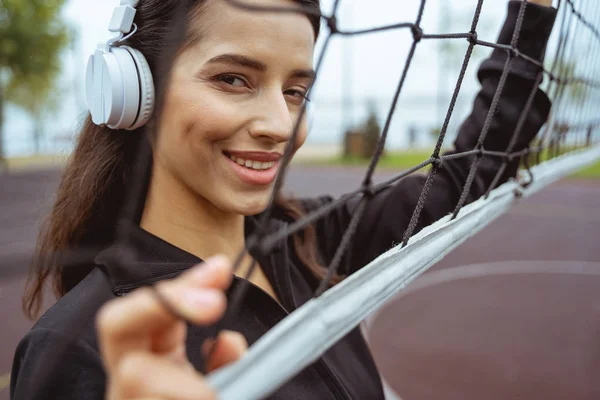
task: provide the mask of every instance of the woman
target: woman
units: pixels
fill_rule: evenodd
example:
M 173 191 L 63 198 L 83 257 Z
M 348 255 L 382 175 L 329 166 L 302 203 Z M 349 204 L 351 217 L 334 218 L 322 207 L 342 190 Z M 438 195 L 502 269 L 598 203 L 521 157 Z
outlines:
M 133 131 L 113 130 L 87 121 L 63 178 L 48 226 L 40 235 L 40 252 L 32 273 L 25 306 L 32 315 L 37 311 L 44 283 L 51 278 L 60 299 L 22 340 L 15 354 L 10 391 L 13 399 L 212 398 L 198 371 L 210 370 L 237 358 L 246 346 L 240 335 L 226 331 L 208 362 L 202 352 L 214 329 L 179 323 L 144 286 L 153 283 L 174 308 L 198 324 L 207 325 L 219 318 L 225 308 L 226 294 L 243 282 L 237 276 L 231 281 L 231 267 L 215 253 L 234 258 L 256 226 L 256 216 L 266 208 L 279 161 L 313 79 L 313 49 L 319 27 L 318 19 L 298 14 L 250 13 L 216 0 L 194 1 L 187 11 L 190 28 L 167 76 L 158 67 L 160 54 L 169 46 L 168 23 L 176 8 L 177 0 L 140 0 L 135 19 L 137 30 L 125 43 L 144 53 L 155 80 L 167 82 L 159 125 L 154 114 L 145 126 Z M 246 256 L 259 264 L 243 303 L 226 330 L 241 333 L 250 345 L 293 310 L 311 298 L 336 248 L 357 202 L 350 202 L 295 238 L 282 242 L 271 254 L 254 253 Z M 274 394 L 273 399 L 384 398 L 379 375 L 358 327 Z M 410 176 L 376 195 L 370 202 L 354 240 L 361 245 L 341 274 L 349 275 L 401 240 L 425 179 L 421 176 Z M 504 152 L 540 70 L 519 57 L 515 59 L 483 147 Z M 152 141 L 152 171 L 138 221 L 129 225 L 129 245 L 136 254 L 125 261 L 112 242 L 126 188 L 133 182 L 135 153 L 142 135 L 155 129 L 158 135 Z M 481 89 L 455 143 L 456 153 L 474 149 L 507 57 L 505 51 L 494 51 L 478 70 Z M 435 179 L 419 223 L 420 228 L 447 214 L 456 206 L 472 158 L 447 160 Z M 549 0 L 529 0 L 518 45 L 519 51 L 542 62 L 556 13 Z M 539 87 L 514 150 L 525 149 L 547 118 L 551 103 Z M 267 227 L 271 232 L 332 199 L 325 197 L 297 202 L 280 199 Z M 104 248 L 90 263 L 75 267 L 53 262 L 49 254 L 69 248 Z M 502 159 L 485 157 L 481 162 L 468 201 L 478 198 L 489 187 Z M 521 2 L 511 0 L 499 43 L 510 44 Z M 318 10 L 318 0 L 262 0 L 259 4 L 288 6 L 300 3 Z M 308 130 L 303 120 L 294 149 L 301 147 Z M 500 183 L 514 175 L 518 166 L 517 161 L 511 162 Z M 58 361 L 52 349 L 59 345 L 65 349 Z

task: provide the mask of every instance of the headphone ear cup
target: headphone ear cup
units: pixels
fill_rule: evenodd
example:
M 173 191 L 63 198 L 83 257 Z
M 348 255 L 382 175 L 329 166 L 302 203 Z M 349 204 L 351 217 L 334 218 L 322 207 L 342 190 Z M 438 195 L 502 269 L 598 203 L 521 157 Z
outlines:
M 88 66 L 86 88 L 88 103 L 93 122 L 98 125 L 105 125 L 112 129 L 129 129 L 135 122 L 139 114 L 140 96 L 140 87 L 137 68 L 132 56 L 127 50 L 117 47 L 112 47 L 109 51 L 99 50 L 91 57 Z
M 87 66 L 86 89 L 86 95 L 93 122 L 98 125 L 106 125 L 112 129 L 119 129 L 134 130 L 144 125 L 150 118 L 154 109 L 155 90 L 151 72 L 145 57 L 139 51 L 127 46 L 112 47 L 109 51 L 98 50 L 91 56 Z
M 132 130 L 136 129 L 146 124 L 152 115 L 154 109 L 155 99 L 155 89 L 151 71 L 147 61 L 141 52 L 128 46 L 120 46 L 129 52 L 134 61 L 137 71 L 137 75 L 140 89 L 139 102 L 137 116 L 131 127 L 126 128 L 124 129 Z

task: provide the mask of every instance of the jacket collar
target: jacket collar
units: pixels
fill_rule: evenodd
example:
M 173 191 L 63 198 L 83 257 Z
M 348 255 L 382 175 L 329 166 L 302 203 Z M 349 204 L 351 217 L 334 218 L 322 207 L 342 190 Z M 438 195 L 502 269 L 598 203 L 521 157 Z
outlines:
M 152 284 L 160 280 L 172 278 L 196 264 L 203 262 L 200 258 L 163 240 L 130 221 L 122 222 L 120 227 L 127 230 L 127 243 L 114 244 L 97 254 L 94 261 L 96 265 L 105 271 L 108 276 L 113 292 L 118 295 L 141 286 Z M 248 238 L 258 228 L 261 215 L 245 218 L 245 234 Z M 273 216 L 268 222 L 266 230 L 268 234 L 274 232 L 284 227 L 285 222 Z M 285 241 L 280 241 L 272 251 L 278 253 Z M 265 262 L 259 254 L 255 254 L 251 252 L 252 256 L 260 260 L 262 266 Z

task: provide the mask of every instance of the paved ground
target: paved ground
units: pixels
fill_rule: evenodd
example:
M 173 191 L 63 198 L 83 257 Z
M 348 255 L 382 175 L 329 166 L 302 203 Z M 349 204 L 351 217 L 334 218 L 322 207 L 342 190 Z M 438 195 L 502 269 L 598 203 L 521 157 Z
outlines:
M 490 263 L 450 268 L 424 275 L 411 285 L 375 316 L 369 338 L 380 369 L 391 386 L 405 399 L 415 400 L 516 399 L 538 399 L 551 400 L 568 399 L 591 400 L 600 398 L 598 339 L 600 327 L 600 314 L 598 290 L 600 286 L 600 263 L 573 261 L 530 261 Z
M 533 196 L 493 223 L 477 236 L 461 246 L 438 264 L 434 269 L 440 269 L 468 264 L 510 260 L 551 260 L 600 262 L 600 249 L 598 238 L 600 234 L 600 181 L 562 181 Z M 0 292 L 0 316 L 3 326 L 0 344 L 0 400 L 8 399 L 7 378 L 15 345 L 32 324 L 22 317 L 20 310 L 20 298 L 27 262 L 35 241 L 35 234 L 40 218 L 47 210 L 58 181 L 58 171 L 29 171 L 20 174 L 0 175 Z M 357 188 L 362 178 L 359 169 L 302 167 L 295 166 L 289 173 L 287 189 L 298 195 L 339 194 Z M 402 326 L 406 317 L 402 312 L 387 308 L 385 322 L 376 322 L 373 328 L 372 343 L 376 357 L 384 375 L 395 386 L 403 384 L 398 373 L 397 361 L 400 355 L 389 351 L 390 340 L 399 336 L 390 336 L 391 326 Z M 377 179 L 383 179 L 392 173 L 379 173 Z M 382 343 L 386 343 L 388 351 L 384 351 Z

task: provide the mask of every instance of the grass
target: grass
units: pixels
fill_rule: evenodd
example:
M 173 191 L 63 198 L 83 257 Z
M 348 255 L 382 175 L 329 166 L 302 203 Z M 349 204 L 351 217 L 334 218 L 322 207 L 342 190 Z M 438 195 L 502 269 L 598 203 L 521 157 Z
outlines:
M 581 178 L 592 179 L 596 179 L 600 178 L 600 162 L 597 162 L 591 166 L 580 171 L 572 175 L 572 177 Z
M 399 151 L 389 152 L 384 156 L 377 165 L 383 168 L 398 169 L 408 169 L 428 159 L 431 154 L 431 150 L 423 149 L 418 149 L 411 151 Z M 341 156 L 335 156 L 333 157 L 314 160 L 308 160 L 302 164 L 328 166 L 367 166 L 370 160 L 357 157 L 353 157 L 345 158 Z M 570 176 L 573 178 L 600 179 L 600 160 L 596 163 Z M 428 170 L 429 166 L 425 170 Z
M 4 389 L 9 387 L 10 383 L 10 373 L 3 374 L 5 375 L 0 376 L 0 391 L 2 391 Z
M 11 157 L 7 159 L 8 169 L 12 171 L 24 170 L 38 168 L 60 167 L 64 165 L 68 156 L 60 154 L 41 154 L 37 155 L 18 157 Z
M 570 176 L 572 178 L 595 179 L 600 179 L 600 161 L 597 161 L 596 163 L 575 173 Z M 544 149 L 541 154 L 541 160 L 544 161 L 548 159 L 548 155 L 549 151 Z M 565 154 L 572 150 L 572 149 L 563 146 L 563 148 L 560 154 Z
M 378 166 L 386 168 L 408 169 L 428 159 L 432 152 L 428 150 L 416 150 L 414 151 L 388 152 L 379 160 Z M 341 156 L 334 156 L 334 157 L 308 161 L 306 164 L 317 165 L 330 165 L 359 166 L 367 166 L 370 160 L 357 157 L 350 157 L 346 158 Z

